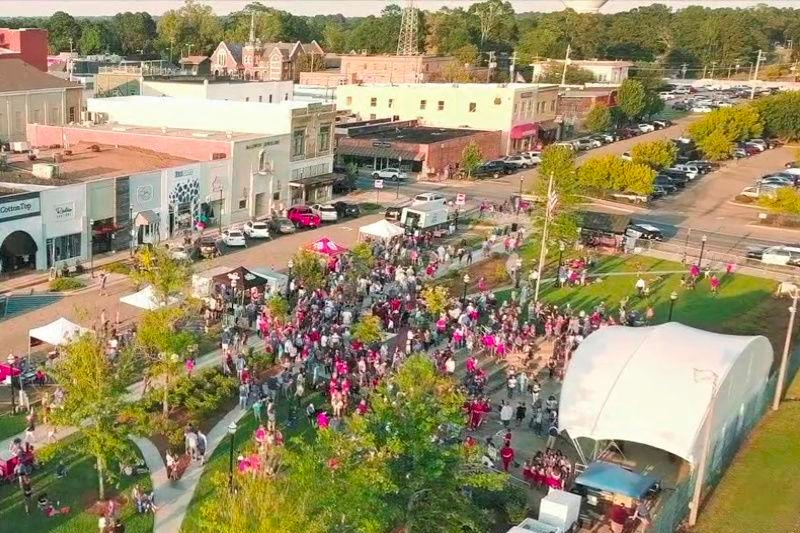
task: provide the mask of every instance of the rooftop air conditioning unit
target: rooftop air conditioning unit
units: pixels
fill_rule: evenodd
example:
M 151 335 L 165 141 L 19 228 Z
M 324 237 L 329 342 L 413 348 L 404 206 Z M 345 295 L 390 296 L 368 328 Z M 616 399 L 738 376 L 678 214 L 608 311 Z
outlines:
M 32 174 L 36 177 L 43 179 L 50 179 L 58 177 L 59 173 L 59 165 L 55 164 L 45 163 L 34 163 L 32 166 Z

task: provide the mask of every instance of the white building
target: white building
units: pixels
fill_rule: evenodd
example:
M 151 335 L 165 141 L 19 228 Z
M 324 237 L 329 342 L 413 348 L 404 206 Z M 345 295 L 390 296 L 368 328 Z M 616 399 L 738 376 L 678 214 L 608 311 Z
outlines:
M 141 83 L 141 96 L 159 96 L 193 98 L 216 100 L 247 102 L 276 103 L 293 99 L 294 81 L 259 81 L 198 79 L 187 77 L 184 81 L 179 78 L 164 79 L 150 78 L 143 79 Z
M 568 65 L 590 71 L 594 77 L 596 82 L 608 84 L 620 84 L 628 78 L 629 69 L 634 66 L 634 63 L 628 61 L 606 60 L 569 60 Z M 548 59 L 531 63 L 533 70 L 533 80 L 536 80 L 543 75 L 549 66 L 553 65 L 563 68 L 564 60 L 552 59 Z
M 96 120 L 125 125 L 159 128 L 195 130 L 227 133 L 234 132 L 275 136 L 288 135 L 290 139 L 290 149 L 288 155 L 288 175 L 275 177 L 291 180 L 292 193 L 289 199 L 289 203 L 329 199 L 332 177 L 328 180 L 316 178 L 331 173 L 333 165 L 333 129 L 335 118 L 335 106 L 331 103 L 285 101 L 278 103 L 239 102 L 188 98 L 170 98 L 141 96 L 89 99 L 88 110 Z
M 336 104 L 338 110 L 348 110 L 362 120 L 389 118 L 395 120 L 418 120 L 421 125 L 448 128 L 467 128 L 502 132 L 502 151 L 507 154 L 530 149 L 542 138 L 555 137 L 558 126 L 555 122 L 559 86 L 551 84 L 510 83 L 506 84 L 452 83 L 426 83 L 422 84 L 393 84 L 343 85 L 336 88 Z

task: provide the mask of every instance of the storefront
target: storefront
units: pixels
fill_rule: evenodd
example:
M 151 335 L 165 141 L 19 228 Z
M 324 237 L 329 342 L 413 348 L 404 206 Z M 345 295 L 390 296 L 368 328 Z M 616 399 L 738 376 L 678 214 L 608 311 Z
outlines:
M 112 251 L 113 236 L 116 231 L 116 188 L 114 179 L 107 179 L 86 183 L 88 208 L 86 213 L 88 232 L 86 237 L 89 241 L 91 249 L 91 256 Z
M 45 248 L 43 240 L 40 193 L 36 192 L 13 195 L 0 198 L 0 235 L 3 239 L 0 243 L 0 272 L 7 274 L 18 273 L 45 267 Z
M 201 201 L 209 191 L 202 176 L 203 166 L 196 164 L 182 167 L 168 169 L 164 171 L 166 188 L 166 205 L 161 204 L 165 214 L 166 228 L 162 228 L 170 238 L 192 231 L 196 221 L 200 219 L 201 212 L 206 217 L 212 214 L 216 218 L 217 212 L 207 205 L 202 212 L 200 203 L 209 203 Z
M 418 151 L 394 146 L 392 142 L 374 141 L 366 144 L 363 140 L 343 138 L 339 142 L 337 149 L 338 164 L 344 166 L 353 163 L 359 168 L 370 170 L 378 170 L 386 168 L 395 168 L 402 167 L 403 171 L 416 173 L 422 170 L 422 157 Z
M 86 184 L 76 184 L 43 191 L 41 193 L 43 232 L 44 231 L 46 263 L 41 267 L 61 269 L 62 265 L 72 266 L 86 258 L 87 254 L 83 213 L 86 209 Z
M 134 248 L 144 244 L 152 244 L 160 241 L 161 201 L 161 189 L 162 171 L 134 175 L 129 178 L 130 188 L 130 217 L 133 221 L 133 234 Z
M 323 175 L 294 179 L 289 182 L 290 195 L 291 205 L 325 203 L 330 202 L 333 194 L 333 184 L 336 179 L 335 174 L 325 174 Z

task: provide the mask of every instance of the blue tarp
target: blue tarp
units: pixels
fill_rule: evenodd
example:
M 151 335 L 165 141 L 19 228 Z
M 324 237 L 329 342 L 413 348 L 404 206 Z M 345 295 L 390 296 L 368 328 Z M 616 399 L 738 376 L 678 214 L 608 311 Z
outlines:
M 654 477 L 629 471 L 615 464 L 599 461 L 590 464 L 576 479 L 574 483 L 598 490 L 619 494 L 638 499 L 645 495 L 650 488 L 659 481 Z

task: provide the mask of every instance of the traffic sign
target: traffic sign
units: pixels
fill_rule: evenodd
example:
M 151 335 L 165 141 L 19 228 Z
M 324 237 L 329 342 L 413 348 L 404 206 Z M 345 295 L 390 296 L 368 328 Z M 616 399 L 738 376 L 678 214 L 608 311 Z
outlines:
M 466 194 L 464 193 L 458 193 L 456 196 L 455 205 L 460 206 L 464 206 L 466 203 Z
M 384 187 L 384 181 L 381 179 L 378 179 L 374 180 L 374 188 L 379 189 L 385 188 Z

